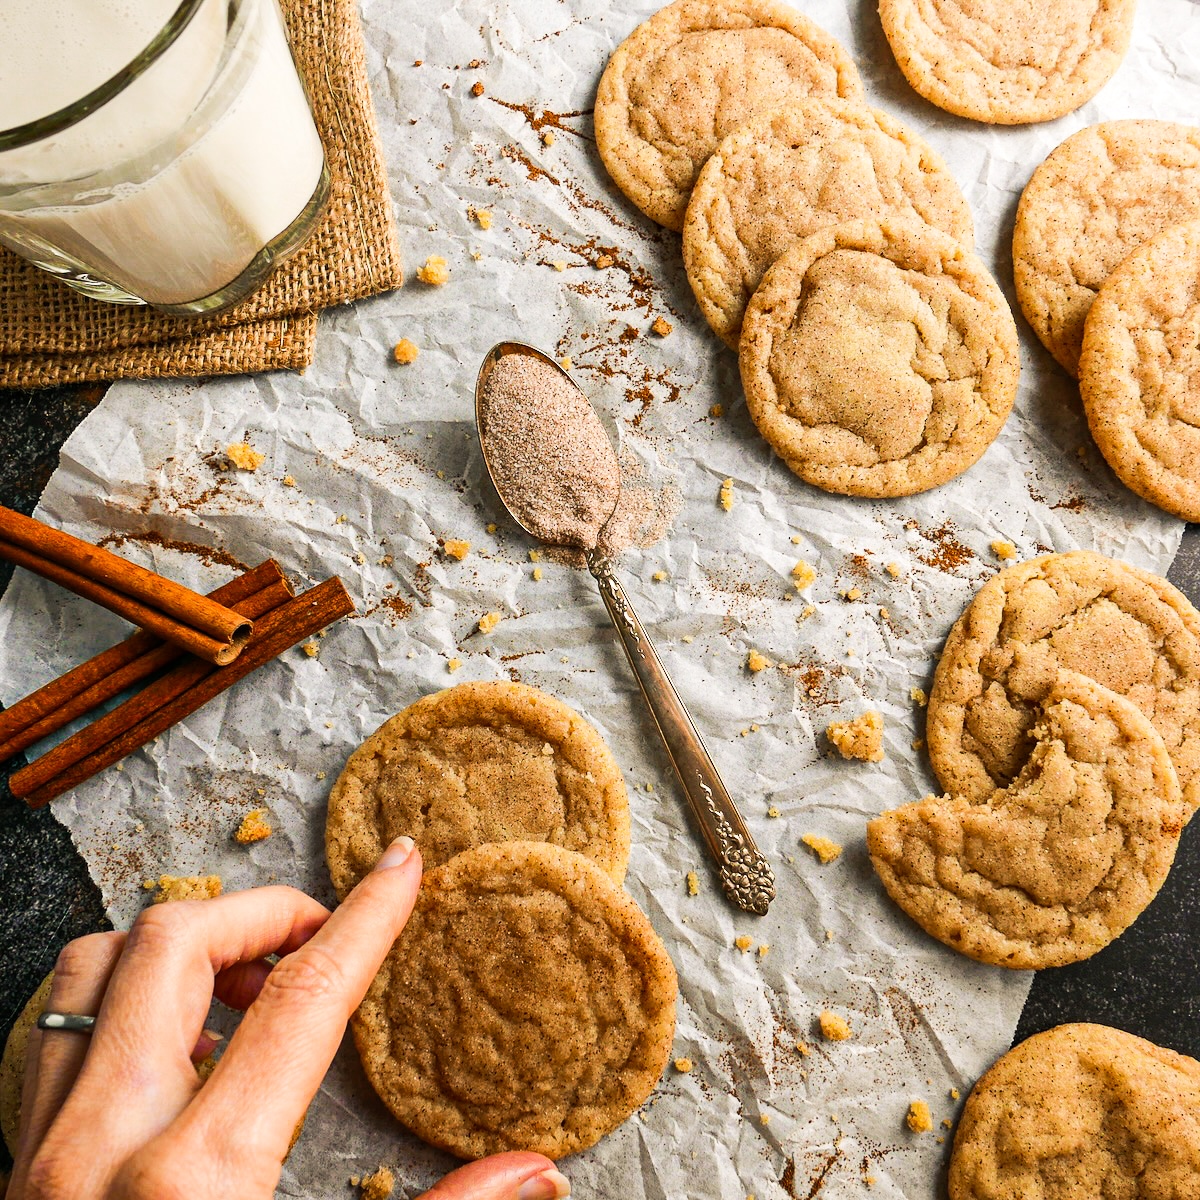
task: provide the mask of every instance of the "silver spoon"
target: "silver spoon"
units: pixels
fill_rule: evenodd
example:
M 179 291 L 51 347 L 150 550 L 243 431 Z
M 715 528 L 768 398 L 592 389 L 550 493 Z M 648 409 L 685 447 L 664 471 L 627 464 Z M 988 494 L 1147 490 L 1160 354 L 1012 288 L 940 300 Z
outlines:
M 668 677 L 651 642 L 613 572 L 611 560 L 593 546 L 575 546 L 585 551 L 587 566 L 596 583 L 699 827 L 728 899 L 745 911 L 763 915 L 775 896 L 775 879 L 770 865 L 758 849 L 708 753 L 687 710 Z M 515 522 L 536 538 L 541 536 L 518 518 L 498 479 L 494 464 L 489 460 L 482 401 L 487 380 L 500 360 L 509 354 L 526 355 L 553 369 L 574 386 L 584 404 L 590 406 L 584 393 L 554 359 L 531 346 L 516 342 L 501 342 L 486 354 L 478 375 L 475 396 L 476 420 L 485 467 L 506 510 Z M 603 440 L 615 471 L 619 471 L 615 452 L 606 434 Z

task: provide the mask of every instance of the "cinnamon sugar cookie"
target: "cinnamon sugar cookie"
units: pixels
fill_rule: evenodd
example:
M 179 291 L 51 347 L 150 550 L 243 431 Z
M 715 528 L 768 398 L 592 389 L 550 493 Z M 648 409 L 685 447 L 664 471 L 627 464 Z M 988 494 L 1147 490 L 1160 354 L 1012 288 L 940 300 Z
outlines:
M 594 115 L 597 146 L 604 164 L 622 192 L 651 219 L 677 232 L 682 231 L 687 203 L 699 171 L 720 141 L 756 113 L 809 96 L 862 100 L 863 92 L 856 67 L 842 46 L 806 16 L 779 0 L 676 0 L 634 30 L 612 56 L 599 84 Z
M 425 875 L 412 915 L 351 1022 L 368 1078 L 395 1116 L 424 1140 L 467 1159 L 507 1150 L 530 1150 L 555 1158 L 588 1147 L 625 1120 L 649 1095 L 667 1064 L 673 1039 L 677 981 L 670 957 L 642 911 L 590 859 L 546 843 L 514 842 L 476 847 Z
M 885 220 L 829 227 L 792 246 L 767 272 L 747 307 L 738 356 L 749 411 L 761 434 L 801 479 L 831 492 L 870 497 L 902 496 L 934 488 L 970 468 L 993 442 L 1011 411 L 1020 371 L 1016 326 L 1000 289 L 977 256 L 931 226 Z
M 326 828 L 326 854 L 335 889 L 341 899 L 370 870 L 393 838 L 405 833 L 416 840 L 427 870 L 480 843 L 525 840 L 549 841 L 588 855 L 619 884 L 624 879 L 630 844 L 628 798 L 621 770 L 598 732 L 569 706 L 529 686 L 508 682 L 466 683 L 423 698 L 385 723 L 352 754 L 331 793 Z
M 1127 487 L 1155 505 L 1187 521 L 1200 521 L 1200 332 L 1200 219 L 1161 232 L 1133 251 L 1104 283 L 1087 316 L 1080 367 L 1080 389 L 1091 433 L 1109 465 Z
M 967 1101 L 955 1135 L 948 1180 L 950 1200 L 993 1200 L 997 1197 L 1037 1197 L 1041 1200 L 1093 1200 L 1097 1197 L 1135 1197 L 1139 1200 L 1179 1200 L 1200 1194 L 1200 1062 L 1104 1025 L 1065 1024 L 1031 1037 L 1002 1056 L 976 1084 Z
M 965 199 L 942 160 L 923 141 L 886 114 L 857 103 L 808 99 L 756 116 L 723 141 L 701 171 L 688 206 L 683 243 L 684 262 L 693 291 L 710 326 L 729 346 L 737 348 L 745 308 L 765 273 L 790 245 L 827 227 L 856 220 L 896 218 L 931 224 L 969 247 L 973 242 L 973 224 Z
M 1155 120 L 1123 120 L 1093 125 L 1074 134 L 1057 147 L 1034 172 L 1020 199 L 1013 236 L 1014 279 L 1018 303 L 1037 336 L 1060 364 L 1073 376 L 1078 376 L 1085 319 L 1098 290 L 1121 261 L 1140 244 L 1169 227 L 1200 217 L 1200 127 Z
M 1038 969 L 1075 962 L 1095 954 L 1127 928 L 1153 899 L 1169 872 L 1185 817 L 1177 778 L 1163 742 L 1147 719 L 1131 702 L 1079 675 L 1060 671 L 1044 700 L 1032 733 L 1034 747 L 1015 781 L 977 801 L 951 795 L 930 798 L 884 814 L 868 824 L 867 844 L 872 862 L 892 899 L 932 936 L 972 958 L 998 966 Z
M 1200 805 L 1200 615 L 1180 592 L 1163 578 L 1090 551 L 1044 556 L 1002 570 L 984 585 L 951 631 L 939 661 L 927 710 L 927 744 L 933 768 L 945 791 L 977 802 L 1016 779 L 1032 749 L 1031 730 L 1060 669 L 1082 674 L 1132 701 L 1150 720 L 1166 745 L 1179 779 L 1188 815 Z
M 1130 41 L 1136 0 L 1052 0 L 1048 3 L 1002 2 L 995 0 L 880 0 L 879 11 L 883 29 L 901 70 L 916 92 L 945 111 L 982 122 L 1008 125 L 1052 120 L 1076 109 L 1098 92 L 1120 65 Z

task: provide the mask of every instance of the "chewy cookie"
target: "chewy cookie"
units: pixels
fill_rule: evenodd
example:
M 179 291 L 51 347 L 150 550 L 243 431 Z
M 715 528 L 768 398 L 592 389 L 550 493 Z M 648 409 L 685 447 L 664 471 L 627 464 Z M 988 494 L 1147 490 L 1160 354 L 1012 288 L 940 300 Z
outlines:
M 879 0 L 882 26 L 900 69 L 912 87 L 927 100 L 950 113 L 987 123 L 1008 125 L 1051 120 L 1077 109 L 1098 92 L 1115 72 L 1129 47 L 1136 0 L 1051 0 L 1047 3 L 997 3 L 993 0 Z
M 664 946 L 635 902 L 587 858 L 546 843 L 514 842 L 477 847 L 426 874 L 412 915 L 351 1022 L 368 1078 L 395 1116 L 426 1141 L 467 1159 L 507 1150 L 530 1150 L 555 1158 L 590 1146 L 626 1119 L 649 1096 L 669 1058 L 674 1030 L 677 977 Z
M 929 225 L 883 220 L 829 227 L 791 246 L 767 272 L 746 309 L 738 356 L 749 411 L 761 434 L 799 477 L 830 492 L 869 497 L 904 496 L 936 487 L 968 469 L 995 439 L 1012 409 L 1019 375 L 1019 348 L 1015 324 L 1001 291 L 978 256 Z
M 1134 248 L 1168 227 L 1200 217 L 1200 127 L 1153 120 L 1128 120 L 1098 124 L 1079 131 L 1060 144 L 1034 172 L 1019 202 L 1013 237 L 1014 282 L 1020 308 L 1045 347 L 1071 375 L 1078 376 L 1085 319 L 1098 290 L 1116 267 Z
M 857 220 L 895 217 L 933 225 L 969 247 L 973 242 L 973 223 L 965 199 L 942 160 L 924 142 L 886 114 L 855 102 L 807 99 L 756 116 L 724 140 L 701 171 L 688 206 L 683 242 L 684 262 L 693 291 L 710 326 L 730 347 L 737 348 L 745 308 L 765 273 L 790 245 L 827 227 Z
M 394 837 L 407 833 L 417 842 L 426 871 L 477 844 L 518 840 L 553 842 L 589 856 L 619 884 L 623 881 L 629 857 L 630 825 L 627 793 L 621 771 L 599 733 L 569 706 L 533 688 L 508 681 L 466 683 L 423 698 L 386 722 L 351 756 L 331 793 L 326 828 L 326 854 L 335 890 L 342 899 L 371 868 Z
M 892 899 L 933 937 L 974 959 L 1004 967 L 1040 969 L 1089 958 L 1125 930 L 1157 894 L 1172 864 L 1184 817 L 1178 782 L 1163 742 L 1147 719 L 1132 703 L 1082 676 L 1062 671 L 1047 695 L 1033 734 L 1034 748 L 1014 783 L 975 803 L 955 796 L 932 797 L 884 814 L 867 825 L 867 845 L 873 865 Z
M 720 141 L 755 114 L 809 96 L 862 100 L 862 86 L 851 58 L 836 40 L 791 6 L 772 0 L 676 0 L 641 25 L 617 48 L 600 81 L 594 117 L 597 147 L 608 172 L 624 194 L 651 219 L 677 232 L 682 231 L 687 203 L 699 171 Z
M 1146 500 L 1187 521 L 1200 521 L 1200 318 L 1200 219 L 1161 232 L 1133 251 L 1104 283 L 1088 313 L 1080 362 L 1080 389 L 1091 433 L 1106 460 L 1123 483 Z
M 1200 804 L 1200 616 L 1182 594 L 1162 578 L 1092 552 L 1078 551 L 1031 560 L 1000 571 L 981 589 L 947 637 L 928 703 L 926 739 L 933 768 L 946 792 L 980 802 L 1015 779 L 1032 751 L 1031 732 L 1040 706 L 1062 669 L 1082 674 L 1132 701 L 1150 720 L 1164 742 L 1178 776 L 1189 816 Z
M 993 1200 L 997 1197 L 1036 1197 L 1040 1200 L 1093 1200 L 1097 1197 L 1135 1197 L 1139 1200 L 1179 1200 L 1200 1194 L 1200 1062 L 1114 1028 L 1092 1024 L 1066 1024 L 1031 1037 L 1001 1057 L 976 1084 L 967 1101 L 955 1135 L 948 1180 L 950 1200 Z

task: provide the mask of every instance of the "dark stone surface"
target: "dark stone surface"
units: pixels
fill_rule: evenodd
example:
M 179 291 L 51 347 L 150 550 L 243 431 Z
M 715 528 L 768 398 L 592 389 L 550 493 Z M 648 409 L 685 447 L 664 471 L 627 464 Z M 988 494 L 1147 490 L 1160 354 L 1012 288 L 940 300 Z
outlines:
M 1016 1040 L 1065 1021 L 1094 1021 L 1110 1024 L 1200 1058 L 1200 862 L 1200 818 L 1184 834 L 1174 868 L 1162 892 L 1129 933 L 1085 963 L 1037 974 L 1017 1031 Z M 60 948 L 70 939 L 107 926 L 99 896 L 67 834 L 46 809 L 33 814 L 0 783 L 0 963 L 0 1039 L 4 1038 L 22 1003 L 53 964 Z M 58 448 L 104 393 L 101 387 L 0 393 L 0 504 L 30 513 L 57 463 Z M 1200 600 L 1200 526 L 1189 526 L 1169 577 L 1194 601 Z M 0 766 L 0 781 L 25 761 L 20 759 Z M 12 571 L 0 562 L 0 592 Z M 0 1166 L 7 1160 L 0 1146 Z

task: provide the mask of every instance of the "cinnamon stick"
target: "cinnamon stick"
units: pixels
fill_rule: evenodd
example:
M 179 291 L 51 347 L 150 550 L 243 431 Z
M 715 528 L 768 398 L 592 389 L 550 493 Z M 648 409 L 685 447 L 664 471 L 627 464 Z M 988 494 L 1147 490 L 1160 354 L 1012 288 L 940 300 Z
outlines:
M 135 634 L 75 668 L 0 713 L 0 763 L 183 657 L 183 651 L 144 632 Z M 292 592 L 276 562 L 269 560 L 209 593 L 210 597 L 252 620 L 287 600 Z
M 340 580 L 335 577 L 289 600 L 257 620 L 255 631 L 242 654 L 229 666 L 219 669 L 197 659 L 185 662 L 112 711 L 14 775 L 8 780 L 13 794 L 25 798 L 30 807 L 38 808 L 144 745 L 246 675 L 334 621 L 354 611 L 353 603 Z
M 228 607 L 107 551 L 0 505 L 0 556 L 63 586 L 200 657 L 222 666 L 234 659 L 249 635 L 251 623 Z

